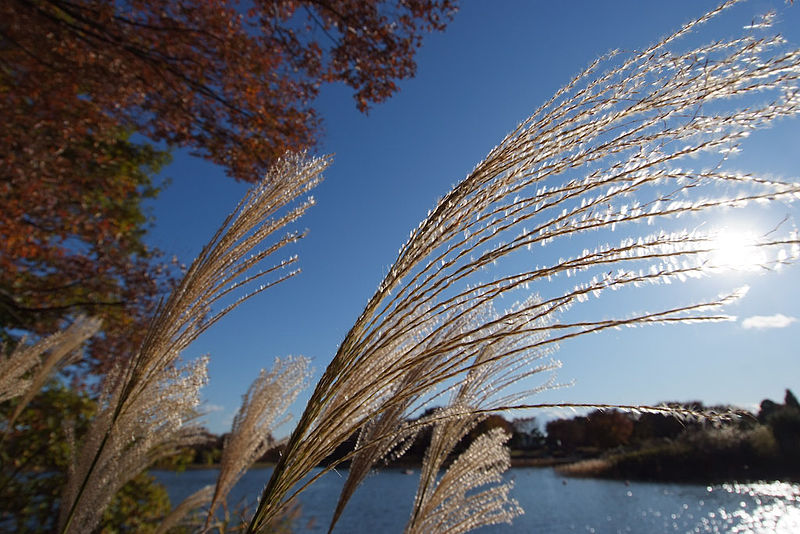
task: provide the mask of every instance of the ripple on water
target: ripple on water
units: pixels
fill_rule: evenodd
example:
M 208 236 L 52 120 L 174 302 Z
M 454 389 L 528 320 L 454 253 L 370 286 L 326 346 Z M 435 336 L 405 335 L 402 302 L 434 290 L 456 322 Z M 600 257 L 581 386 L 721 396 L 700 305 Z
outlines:
M 570 479 L 566 482 L 551 469 L 511 469 L 507 476 L 516 480 L 512 495 L 527 511 L 510 526 L 505 525 L 481 529 L 480 533 L 583 532 L 599 534 L 650 532 L 709 533 L 800 533 L 800 484 L 773 482 L 703 486 L 684 484 L 646 483 L 585 479 Z M 354 534 L 378 532 L 400 532 L 407 520 L 416 487 L 416 478 L 397 471 L 382 471 L 368 478 L 346 511 L 337 530 Z M 342 474 L 328 474 L 300 496 L 302 516 L 298 532 L 324 534 L 344 479 Z M 177 502 L 196 489 L 213 481 L 216 470 L 177 473 L 154 473 L 167 487 L 173 502 Z M 269 470 L 254 470 L 247 473 L 231 494 L 231 503 L 257 496 L 269 476 Z

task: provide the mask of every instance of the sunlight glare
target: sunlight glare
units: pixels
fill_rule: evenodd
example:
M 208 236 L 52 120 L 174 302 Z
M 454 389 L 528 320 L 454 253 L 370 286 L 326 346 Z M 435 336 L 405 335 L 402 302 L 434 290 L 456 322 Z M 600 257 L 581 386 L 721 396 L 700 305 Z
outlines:
M 711 246 L 713 250 L 711 254 L 711 262 L 715 268 L 728 269 L 740 271 L 749 271 L 758 269 L 767 262 L 767 257 L 762 248 L 757 246 L 758 240 L 752 233 L 725 229 L 717 234 L 711 241 Z

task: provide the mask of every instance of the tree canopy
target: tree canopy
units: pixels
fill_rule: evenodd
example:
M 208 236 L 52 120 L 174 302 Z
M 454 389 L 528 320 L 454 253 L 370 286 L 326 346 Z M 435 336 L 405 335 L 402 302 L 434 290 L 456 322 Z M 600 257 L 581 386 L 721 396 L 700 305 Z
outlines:
M 95 134 L 85 133 L 72 135 L 60 129 L 51 116 L 39 115 L 38 127 L 34 135 L 7 135 L 3 143 L 8 149 L 2 167 L 3 178 L 0 182 L 0 312 L 0 335 L 7 339 L 14 330 L 44 334 L 57 330 L 60 319 L 83 313 L 103 317 L 105 335 L 92 341 L 92 352 L 95 362 L 127 354 L 138 345 L 140 328 L 167 281 L 152 262 L 158 254 L 146 246 L 143 237 L 149 220 L 141 203 L 158 192 L 152 181 L 153 175 L 167 159 L 166 153 L 155 150 L 149 145 L 132 143 L 124 132 L 117 129 Z M 26 111 L 28 117 L 36 116 L 40 110 L 20 100 L 18 109 Z M 36 150 L 36 155 L 26 156 L 28 150 Z
M 153 179 L 168 155 L 147 143 L 184 147 L 224 167 L 233 178 L 255 182 L 282 153 L 314 145 L 321 125 L 312 101 L 325 82 L 342 82 L 352 87 L 357 107 L 363 111 L 397 92 L 396 81 L 414 75 L 414 55 L 424 32 L 443 29 L 454 10 L 453 0 L 255 0 L 245 6 L 233 0 L 11 0 L 0 5 L 0 206 L 0 335 L 16 329 L 42 333 L 53 330 L 60 319 L 81 312 L 104 317 L 104 337 L 95 343 L 95 356 L 119 355 L 138 343 L 134 333 L 164 287 L 154 262 L 159 255 L 142 241 L 149 220 L 142 203 L 158 193 Z
M 357 107 L 365 112 L 370 104 L 383 101 L 397 91 L 396 81 L 413 76 L 415 69 L 414 55 L 425 31 L 442 30 L 454 11 L 454 0 L 254 0 L 247 9 L 234 0 L 125 0 L 117 3 L 100 0 L 12 0 L 0 6 L 0 31 L 3 73 L 4 122 L 15 110 L 13 93 L 23 97 L 35 107 L 44 106 L 50 118 L 77 132 L 102 130 L 109 122 L 141 132 L 154 140 L 186 147 L 224 167 L 236 178 L 254 182 L 274 159 L 288 150 L 306 147 L 315 141 L 320 122 L 311 102 L 324 82 L 342 82 L 353 88 Z

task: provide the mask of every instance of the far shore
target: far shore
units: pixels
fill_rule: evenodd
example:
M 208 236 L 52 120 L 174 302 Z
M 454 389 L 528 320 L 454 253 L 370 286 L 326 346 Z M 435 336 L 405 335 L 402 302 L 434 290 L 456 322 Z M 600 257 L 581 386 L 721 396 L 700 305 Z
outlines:
M 566 465 L 579 461 L 574 458 L 536 457 L 511 457 L 511 468 L 534 467 L 552 467 Z M 158 470 L 169 471 L 218 469 L 221 465 L 215 462 L 210 464 L 189 464 L 178 469 L 167 467 L 156 467 L 151 469 Z M 380 470 L 404 469 L 412 469 L 421 467 L 419 462 L 410 461 L 408 462 L 397 461 L 391 465 L 379 467 Z M 274 467 L 276 462 L 255 462 L 250 469 L 258 469 Z M 346 469 L 346 462 L 344 466 Z
M 800 482 L 800 476 L 763 473 L 752 470 L 746 465 L 727 470 L 725 477 L 718 473 L 698 471 L 692 477 L 682 473 L 659 469 L 656 477 L 652 473 L 642 474 L 621 472 L 615 465 L 613 459 L 605 458 L 594 458 L 584 459 L 573 457 L 511 457 L 511 468 L 553 468 L 556 473 L 567 478 L 594 478 L 627 481 L 672 482 L 698 484 L 712 484 L 730 482 L 751 482 L 767 480 L 778 480 L 788 482 Z M 398 461 L 392 465 L 379 467 L 378 470 L 402 470 L 410 474 L 419 471 L 419 462 L 408 461 L 404 462 Z M 190 464 L 178 469 L 190 471 L 218 469 L 219 463 L 211 464 Z M 256 462 L 250 469 L 262 469 L 274 467 L 275 462 Z M 153 470 L 176 470 L 169 468 L 156 468 Z M 346 464 L 341 467 L 347 469 Z

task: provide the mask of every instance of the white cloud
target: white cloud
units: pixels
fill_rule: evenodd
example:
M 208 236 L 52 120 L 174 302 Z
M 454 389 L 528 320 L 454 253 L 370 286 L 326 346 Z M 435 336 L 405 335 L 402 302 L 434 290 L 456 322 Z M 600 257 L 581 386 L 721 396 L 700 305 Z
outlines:
M 223 406 L 209 403 L 208 404 L 204 404 L 203 407 L 204 408 L 206 413 L 209 413 L 222 411 L 225 409 Z
M 744 329 L 749 329 L 785 328 L 798 320 L 796 319 L 798 318 L 786 316 L 782 314 L 775 314 L 770 316 L 754 316 L 743 319 L 741 324 Z

